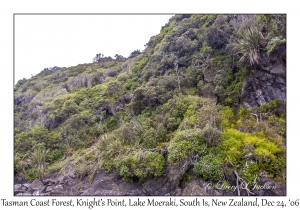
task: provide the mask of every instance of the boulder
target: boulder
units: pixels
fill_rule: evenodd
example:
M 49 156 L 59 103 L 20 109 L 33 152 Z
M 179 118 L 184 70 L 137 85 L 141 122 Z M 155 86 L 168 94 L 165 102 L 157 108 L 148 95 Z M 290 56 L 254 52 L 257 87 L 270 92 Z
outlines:
M 17 184 L 15 185 L 14 186 L 14 191 L 22 190 L 22 184 Z
M 47 193 L 48 192 L 52 192 L 54 187 L 52 186 L 48 186 L 45 191 Z
M 184 189 L 182 193 L 183 196 L 202 196 L 207 195 L 204 189 L 199 186 L 195 181 L 192 181 L 187 184 L 187 185 Z
M 33 190 L 35 190 L 36 191 L 41 189 L 45 187 L 43 183 L 38 179 L 35 179 L 30 185 L 29 187 Z
M 44 185 L 51 185 L 55 184 L 55 181 L 52 179 L 46 179 L 44 180 L 43 181 Z

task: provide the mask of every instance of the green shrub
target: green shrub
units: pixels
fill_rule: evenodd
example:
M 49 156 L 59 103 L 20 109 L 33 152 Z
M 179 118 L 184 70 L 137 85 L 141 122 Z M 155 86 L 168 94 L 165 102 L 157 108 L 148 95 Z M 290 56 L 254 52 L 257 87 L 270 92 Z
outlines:
M 259 173 L 261 169 L 260 170 L 259 165 L 254 162 L 247 162 L 248 166 L 249 167 L 244 167 L 244 168 L 242 172 L 241 177 L 245 180 L 247 180 L 248 187 L 249 189 L 253 188 L 254 184 L 255 184 L 254 181 L 259 182 Z
M 203 138 L 206 143 L 208 147 L 217 147 L 223 139 L 223 137 L 221 131 L 215 127 L 208 123 L 203 129 L 202 132 L 203 134 Z
M 189 182 L 192 178 L 192 177 L 189 173 L 185 173 L 182 178 L 182 185 L 185 187 Z
M 203 150 L 205 148 L 204 144 L 203 135 L 200 129 L 193 129 L 189 130 L 177 132 L 171 141 L 169 146 L 168 149 L 168 161 L 172 164 L 178 164 L 179 161 L 185 159 L 190 153 L 195 152 L 195 155 L 199 152 Z
M 34 146 L 33 151 L 33 152 L 30 157 L 34 167 L 36 167 L 38 177 L 41 177 L 43 174 L 46 168 L 46 162 L 49 151 L 48 149 L 47 151 L 44 145 L 45 144 L 38 144 Z
M 195 165 L 194 170 L 193 168 L 194 173 L 204 178 L 205 179 L 213 181 L 221 181 L 223 178 L 223 173 L 222 169 L 223 161 L 222 157 L 213 155 L 211 153 L 200 158 L 198 162 Z
M 122 72 L 124 73 L 120 73 L 117 78 L 119 82 L 120 81 L 127 81 L 129 77 L 128 73 L 126 72 Z
M 75 169 L 75 173 L 76 177 L 80 178 L 81 179 L 88 175 L 88 174 L 90 170 L 90 169 L 89 165 L 85 162 L 84 161 L 80 161 L 76 164 Z
M 146 151 L 133 151 L 132 153 L 125 156 L 117 160 L 116 167 L 118 170 L 121 176 L 123 176 L 124 180 L 128 181 L 132 181 L 132 179 L 134 176 L 138 177 L 140 181 L 146 181 L 147 178 L 154 177 L 154 178 L 165 175 L 165 161 L 164 156 L 156 152 Z
M 266 47 L 268 55 L 269 54 L 277 47 L 277 46 L 281 44 L 285 44 L 286 43 L 286 39 L 283 39 L 279 37 L 275 37 L 271 39 L 268 43 Z
M 39 175 L 39 171 L 35 168 L 31 168 L 27 170 L 26 169 L 24 175 L 27 180 L 32 181 L 38 178 L 40 178 Z
M 52 151 L 49 159 L 50 159 L 51 162 L 53 162 L 57 160 L 60 160 L 63 156 L 63 152 L 61 150 L 57 149 L 56 149 Z
M 118 157 L 120 155 L 126 153 L 125 140 L 126 139 L 119 138 L 119 136 L 115 133 L 117 132 L 112 132 L 114 133 L 102 135 L 99 140 L 99 149 L 101 153 L 101 156 L 105 162 L 106 160 L 111 161 Z M 109 165 L 109 161 L 107 164 Z
M 222 108 L 222 124 L 221 122 L 223 129 L 229 128 L 231 128 L 235 125 L 233 125 L 234 121 L 234 115 L 232 109 L 228 106 L 226 106 Z
M 285 163 L 285 159 L 282 155 L 283 150 L 281 149 L 279 145 L 263 137 L 261 137 L 259 133 L 249 134 L 251 133 L 244 133 L 234 129 L 228 129 L 224 131 L 224 139 L 221 144 L 219 148 L 226 161 L 231 161 L 237 169 L 242 168 L 246 170 L 243 174 L 244 178 L 250 179 L 247 181 L 253 181 L 255 175 L 262 171 L 266 171 L 268 173 L 272 176 L 280 176 L 280 168 L 284 167 Z M 246 161 L 249 167 L 250 165 L 249 169 L 245 169 Z M 256 164 L 249 164 L 253 162 Z
M 74 100 L 67 100 L 64 104 L 62 108 L 61 112 L 64 116 L 64 118 L 67 118 L 71 116 L 72 115 L 76 114 L 79 110 L 78 106 L 75 102 Z

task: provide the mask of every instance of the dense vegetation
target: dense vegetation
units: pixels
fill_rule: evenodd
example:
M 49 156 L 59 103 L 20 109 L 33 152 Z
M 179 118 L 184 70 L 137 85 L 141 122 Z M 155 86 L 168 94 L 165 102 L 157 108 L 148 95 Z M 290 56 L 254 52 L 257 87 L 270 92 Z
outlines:
M 264 174 L 284 183 L 286 162 L 285 153 L 286 126 L 285 103 L 275 99 L 259 107 L 244 107 L 241 98 L 243 81 L 251 68 L 258 64 L 261 53 L 270 53 L 279 45 L 285 44 L 285 15 L 176 15 L 171 18 L 158 35 L 151 37 L 143 52 L 136 50 L 127 58 L 117 54 L 114 59 L 97 53 L 93 63 L 67 68 L 58 68 L 46 69 L 32 78 L 20 80 L 15 86 L 15 118 L 14 149 L 15 173 L 31 180 L 46 173 L 62 170 L 71 160 L 75 166 L 77 177 L 90 176 L 91 180 L 98 169 L 115 170 L 127 181 L 142 181 L 161 176 L 167 176 L 176 183 L 187 182 L 191 174 L 195 174 L 208 180 L 225 182 L 235 172 L 250 184 Z

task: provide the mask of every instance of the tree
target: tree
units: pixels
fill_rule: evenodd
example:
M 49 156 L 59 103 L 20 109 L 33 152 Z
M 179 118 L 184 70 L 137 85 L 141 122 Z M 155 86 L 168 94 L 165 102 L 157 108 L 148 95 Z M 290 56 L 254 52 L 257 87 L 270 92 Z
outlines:
M 123 61 L 127 59 L 121 55 L 116 54 L 115 56 L 114 56 L 116 61 Z
M 93 62 L 100 62 L 101 60 L 104 56 L 104 54 L 98 53 L 100 54 L 95 54 L 97 55 L 93 58 Z
M 23 85 L 27 80 L 28 79 L 24 78 L 19 80 L 18 81 L 15 86 L 14 89 L 14 91 L 17 91 L 19 87 Z
M 242 61 L 248 60 L 247 61 L 252 65 L 259 62 L 258 61 L 260 58 L 260 51 L 265 42 L 264 38 L 260 30 L 256 27 L 251 27 L 248 29 L 242 29 L 238 32 L 239 38 L 238 42 L 235 46 L 237 51 L 243 55 L 240 59 Z
M 178 88 L 180 93 L 181 93 L 180 82 L 180 77 L 179 79 L 180 72 L 178 68 L 178 62 L 179 64 L 178 58 L 175 54 L 174 56 L 174 53 L 172 53 L 172 57 L 174 58 L 174 67 L 176 72 L 178 84 Z
M 130 55 L 129 58 L 132 58 L 137 56 L 141 54 L 140 50 L 136 49 L 138 50 L 133 51 Z
M 99 62 L 113 61 L 113 58 L 111 56 L 105 57 L 104 58 L 104 54 L 98 53 L 100 54 L 95 54 L 97 55 L 93 58 L 93 62 L 96 62 L 101 63 Z

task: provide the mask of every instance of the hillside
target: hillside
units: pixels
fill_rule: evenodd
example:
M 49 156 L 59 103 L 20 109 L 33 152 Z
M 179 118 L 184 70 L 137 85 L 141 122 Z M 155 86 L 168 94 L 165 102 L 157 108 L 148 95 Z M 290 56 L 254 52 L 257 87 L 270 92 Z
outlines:
M 254 192 L 263 195 L 285 195 L 286 165 L 286 15 L 175 15 L 166 24 L 158 35 L 151 37 L 144 51 L 133 51 L 128 58 L 118 55 L 113 59 L 97 53 L 93 63 L 79 65 L 67 68 L 54 67 L 43 71 L 29 79 L 20 80 L 15 86 L 14 99 L 14 175 L 32 181 L 39 177 L 43 181 L 44 177 L 73 180 L 77 187 L 81 181 L 93 186 L 98 176 L 114 174 L 123 183 L 137 185 L 163 180 L 170 187 L 162 194 L 177 195 L 187 195 L 183 193 L 175 193 L 177 188 L 188 193 L 187 187 L 201 182 L 210 183 L 223 183 L 223 186 L 235 186 L 240 189 L 231 193 L 223 189 L 218 194 L 214 191 L 209 195 L 233 195 L 253 193 L 255 184 L 263 185 L 267 181 L 280 186 L 284 190 L 276 191 Z M 248 188 L 242 189 L 244 184 L 248 184 Z M 82 188 L 75 195 L 82 194 Z M 69 191 L 60 194 L 71 195 Z M 115 193 L 109 190 L 106 195 Z M 85 190 L 85 195 L 98 193 L 89 193 Z

